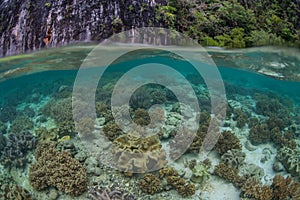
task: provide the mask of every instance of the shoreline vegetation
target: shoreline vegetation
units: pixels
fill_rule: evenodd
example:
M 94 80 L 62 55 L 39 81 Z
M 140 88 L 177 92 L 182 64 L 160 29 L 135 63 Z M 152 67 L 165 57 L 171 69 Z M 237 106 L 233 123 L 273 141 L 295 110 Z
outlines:
M 203 46 L 216 46 L 228 48 L 242 48 L 273 45 L 280 46 L 300 47 L 300 1 L 296 0 L 207 0 L 195 0 L 191 1 L 185 0 L 170 0 L 166 5 L 157 5 L 156 10 L 156 19 L 169 28 L 179 31 L 195 39 Z

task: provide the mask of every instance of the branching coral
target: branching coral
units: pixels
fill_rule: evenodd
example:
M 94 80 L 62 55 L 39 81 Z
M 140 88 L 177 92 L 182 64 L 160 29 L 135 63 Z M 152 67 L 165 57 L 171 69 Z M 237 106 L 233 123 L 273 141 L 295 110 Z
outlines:
M 295 182 L 289 177 L 285 178 L 280 175 L 276 175 L 273 179 L 273 182 L 271 186 L 273 190 L 274 199 L 282 200 L 291 199 L 300 199 L 300 184 L 299 182 Z
M 257 180 L 252 178 L 247 180 L 241 189 L 242 193 L 241 192 L 241 197 L 244 198 L 256 200 L 280 200 L 295 199 L 299 199 L 300 197 L 300 183 L 292 181 L 293 180 L 289 177 L 285 178 L 280 175 L 276 175 L 273 179 L 272 185 L 270 186 L 267 185 L 261 186 Z
M 107 123 L 103 128 L 103 131 L 106 137 L 111 141 L 112 141 L 118 137 L 122 134 L 123 134 L 123 132 L 115 122 L 109 122 L 111 123 Z
M 252 178 L 247 180 L 241 189 L 241 197 L 244 198 L 258 200 L 273 200 L 273 193 L 272 189 L 268 186 L 261 186 L 257 180 Z
M 117 166 L 121 170 L 126 172 L 139 173 L 144 173 L 148 171 L 153 171 L 162 168 L 167 162 L 166 157 L 166 153 L 157 137 L 155 136 L 151 136 L 146 138 L 142 138 L 138 137 L 128 134 L 120 137 L 114 140 L 113 145 L 112 151 L 117 164 L 116 168 Z
M 228 150 L 235 149 L 241 149 L 241 145 L 239 140 L 234 134 L 229 131 L 224 131 L 220 136 L 218 141 L 215 146 L 215 150 L 220 154 L 222 155 L 228 151 Z
M 27 161 L 26 156 L 27 152 L 35 148 L 36 144 L 36 140 L 34 136 L 30 133 L 27 131 L 15 134 L 9 134 L 6 143 L 6 145 L 3 149 L 1 155 L 1 162 L 3 165 L 12 167 L 13 166 L 20 167 L 24 167 L 25 166 Z
M 13 120 L 11 125 L 9 131 L 15 133 L 23 131 L 30 130 L 32 129 L 34 125 L 33 123 L 28 117 L 24 116 L 18 116 L 14 119 L 16 120 Z
M 234 110 L 234 115 L 233 119 L 237 121 L 237 127 L 240 128 L 244 127 L 248 119 L 248 118 L 247 114 L 244 113 L 241 108 L 238 108 Z
M 267 124 L 258 124 L 260 125 L 253 126 L 250 130 L 249 135 L 249 139 L 253 145 L 257 145 L 269 142 L 271 138 L 271 132 L 269 131 L 268 126 Z
M 53 142 L 49 142 L 45 143 L 39 143 L 36 150 L 35 155 L 37 162 L 30 166 L 29 177 L 30 183 L 34 188 L 38 190 L 42 190 L 50 186 L 56 187 L 59 190 L 71 195 L 76 196 L 80 195 L 86 190 L 87 184 L 87 180 L 86 171 L 82 165 L 76 160 L 71 157 L 69 153 L 65 152 L 58 152 L 56 148 L 56 144 Z
M 0 190 L 0 199 L 11 200 L 33 200 L 33 199 L 28 191 L 21 187 L 14 184 L 2 184 Z
M 160 179 L 154 175 L 152 174 L 146 174 L 140 181 L 140 189 L 144 192 L 149 194 L 153 194 L 159 192 L 161 188 L 160 187 Z
M 151 120 L 150 121 L 150 117 L 148 113 L 145 109 L 137 108 L 139 109 L 135 110 L 133 120 L 134 122 L 142 126 L 145 126 L 149 124 Z
M 184 197 L 191 196 L 195 193 L 196 189 L 195 190 L 195 185 L 191 183 L 187 183 L 184 179 L 179 176 L 177 171 L 176 171 L 171 167 L 169 166 L 164 168 L 159 171 L 159 178 L 163 179 L 162 178 L 167 180 L 167 183 L 177 190 L 180 195 Z
M 238 173 L 238 170 L 234 168 L 230 167 L 223 163 L 218 164 L 215 168 L 214 172 L 217 176 L 221 177 L 230 182 L 234 182 Z
M 17 114 L 17 112 L 15 108 L 15 107 L 8 105 L 2 105 L 4 106 L 0 107 L 0 121 L 5 122 L 5 123 L 9 121 L 11 122 L 12 121 L 16 118 Z

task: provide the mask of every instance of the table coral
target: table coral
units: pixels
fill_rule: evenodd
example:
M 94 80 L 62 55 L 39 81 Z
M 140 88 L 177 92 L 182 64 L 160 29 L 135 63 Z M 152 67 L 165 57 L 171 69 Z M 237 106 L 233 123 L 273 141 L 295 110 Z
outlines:
M 71 157 L 69 153 L 65 152 L 59 152 L 56 148 L 56 144 L 53 142 L 47 142 L 45 143 L 39 143 L 36 150 L 35 154 L 36 162 L 30 166 L 29 177 L 30 183 L 34 188 L 38 190 L 42 190 L 50 186 L 57 188 L 57 189 L 73 196 L 77 196 L 81 194 L 86 190 L 87 184 L 87 177 L 85 168 L 76 160 Z
M 113 145 L 112 151 L 117 164 L 116 167 L 123 171 L 127 172 L 138 173 L 144 173 L 148 171 L 153 171 L 162 168 L 167 162 L 166 157 L 166 153 L 157 137 L 158 136 L 153 136 L 145 138 L 141 138 L 128 134 L 126 134 L 114 140 Z

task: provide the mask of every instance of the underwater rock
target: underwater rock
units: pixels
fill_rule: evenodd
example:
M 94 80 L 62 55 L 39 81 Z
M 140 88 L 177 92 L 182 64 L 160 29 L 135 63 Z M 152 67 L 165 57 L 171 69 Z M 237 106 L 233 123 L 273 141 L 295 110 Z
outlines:
M 244 161 L 246 156 L 246 154 L 239 149 L 233 149 L 229 150 L 221 156 L 221 162 L 225 163 L 225 164 L 234 168 L 238 168 Z
M 285 168 L 284 167 L 282 163 L 278 161 L 275 161 L 273 165 L 273 169 L 275 172 L 279 172 L 284 171 Z
M 6 146 L 3 148 L 1 158 L 1 162 L 3 165 L 13 167 L 11 166 L 20 167 L 24 167 L 26 164 L 27 160 L 26 156 L 27 152 L 34 149 L 36 145 L 36 139 L 30 132 L 26 131 L 25 132 L 17 133 L 16 134 L 12 133 L 9 134 L 6 142 Z
M 116 167 L 125 172 L 140 173 L 144 173 L 150 171 L 156 170 L 162 168 L 167 162 L 166 157 L 166 153 L 157 137 L 158 136 L 151 136 L 146 138 L 142 138 L 138 137 L 128 134 L 120 137 L 114 140 L 112 150 L 113 155 L 117 165 Z
M 51 188 L 48 194 L 47 193 L 49 200 L 56 200 L 59 196 L 58 191 L 56 189 L 52 188 Z
M 300 151 L 296 149 L 291 149 L 287 147 L 282 147 L 277 153 L 277 154 L 276 158 L 280 161 L 281 161 L 284 166 L 289 173 L 291 173 L 292 176 L 299 177 L 300 175 Z
M 35 156 L 36 162 L 30 166 L 29 173 L 29 179 L 31 186 L 37 190 L 42 190 L 50 186 L 54 187 L 63 192 L 70 195 L 74 196 L 78 196 L 84 192 L 87 188 L 87 177 L 85 168 L 76 160 L 72 158 L 68 152 L 59 152 L 56 148 L 56 144 L 53 142 L 47 142 L 43 143 L 39 143 L 35 152 Z

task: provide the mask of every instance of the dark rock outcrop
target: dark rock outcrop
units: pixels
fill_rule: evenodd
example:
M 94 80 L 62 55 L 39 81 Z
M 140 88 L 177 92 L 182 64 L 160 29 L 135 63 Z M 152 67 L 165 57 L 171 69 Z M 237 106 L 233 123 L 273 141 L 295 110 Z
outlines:
M 114 33 L 130 29 L 134 26 L 135 27 L 155 26 L 155 8 L 157 4 L 163 4 L 165 0 L 134 0 L 132 1 L 126 0 L 68 0 L 4 0 L 0 4 L 0 57 L 10 55 L 22 53 L 33 50 L 40 49 L 44 47 L 54 47 L 68 44 L 80 41 L 99 41 L 110 36 Z

